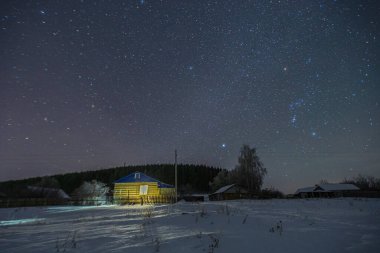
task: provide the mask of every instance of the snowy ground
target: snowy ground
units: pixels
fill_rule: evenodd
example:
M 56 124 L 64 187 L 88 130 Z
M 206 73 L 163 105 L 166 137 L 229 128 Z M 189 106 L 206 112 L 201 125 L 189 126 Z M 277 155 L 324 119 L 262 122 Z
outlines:
M 0 252 L 7 252 L 159 252 L 261 252 L 319 252 L 380 252 L 380 199 L 347 199 L 293 200 L 254 200 L 195 203 L 178 203 L 174 205 L 146 206 L 60 207 L 44 207 L 0 209 Z

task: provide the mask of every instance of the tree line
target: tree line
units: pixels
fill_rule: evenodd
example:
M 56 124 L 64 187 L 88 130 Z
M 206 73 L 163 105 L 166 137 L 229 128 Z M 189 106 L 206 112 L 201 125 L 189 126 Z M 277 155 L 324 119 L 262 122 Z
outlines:
M 20 180 L 15 180 L 3 182 L 0 182 L 0 192 L 4 193 L 9 197 L 17 197 L 24 194 L 26 187 L 31 185 L 36 186 L 54 188 L 62 188 L 66 193 L 71 194 L 86 181 L 88 182 L 94 180 L 101 182 L 113 189 L 113 182 L 120 178 L 128 175 L 136 171 L 142 172 L 165 183 L 174 185 L 174 164 L 148 164 L 150 165 L 126 166 L 91 171 L 75 172 L 43 177 L 37 177 Z M 179 192 L 183 194 L 196 192 L 201 193 L 210 192 L 210 183 L 217 174 L 224 169 L 215 167 L 203 165 L 179 164 L 178 167 L 178 186 Z
M 246 145 L 242 145 L 238 159 L 238 164 L 233 170 L 229 170 L 205 165 L 178 164 L 178 190 L 180 194 L 201 193 L 208 193 L 213 192 L 222 187 L 231 184 L 237 184 L 243 187 L 253 194 L 262 193 L 269 195 L 277 195 L 281 193 L 274 189 L 261 190 L 267 170 L 264 166 L 257 153 L 256 149 Z M 60 188 L 69 194 L 73 194 L 83 183 L 95 180 L 103 184 L 110 189 L 113 189 L 113 182 L 120 178 L 137 171 L 142 172 L 165 183 L 174 185 L 174 164 L 148 164 L 150 165 L 125 166 L 91 171 L 75 172 L 43 177 L 38 177 L 4 182 L 0 182 L 0 192 L 4 193 L 9 197 L 16 197 L 26 194 L 25 189 L 28 186 L 36 186 L 50 188 Z
M 345 179 L 341 182 L 344 183 L 353 184 L 360 188 L 363 191 L 380 191 L 380 178 L 376 178 L 373 176 L 366 176 L 359 174 L 359 175 L 350 179 Z

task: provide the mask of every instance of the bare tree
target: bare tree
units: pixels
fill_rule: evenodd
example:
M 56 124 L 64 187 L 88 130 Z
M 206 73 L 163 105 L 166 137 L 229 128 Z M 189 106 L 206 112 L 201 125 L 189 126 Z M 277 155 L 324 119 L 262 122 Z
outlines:
M 351 179 L 345 179 L 341 182 L 344 183 L 350 183 L 355 185 L 361 189 L 361 190 L 380 191 L 380 178 L 376 178 L 373 176 L 366 176 L 359 174 L 358 176 Z
M 263 164 L 258 156 L 255 148 L 250 148 L 249 145 L 245 145 L 241 148 L 240 155 L 238 160 L 238 164 L 235 169 L 231 174 L 232 179 L 239 184 L 247 188 L 250 192 L 254 193 L 255 192 L 259 192 L 263 183 L 264 176 L 267 174 L 267 171 Z
M 109 187 L 107 187 L 104 183 L 94 180 L 90 182 L 85 181 L 80 187 L 75 190 L 74 189 L 73 195 L 82 200 L 86 202 L 96 202 L 97 204 L 106 203 L 107 199 L 107 194 L 109 191 Z
M 221 170 L 214 178 L 212 182 L 210 182 L 210 186 L 212 191 L 215 191 L 224 186 L 225 186 L 232 183 L 231 182 L 228 171 L 226 170 Z

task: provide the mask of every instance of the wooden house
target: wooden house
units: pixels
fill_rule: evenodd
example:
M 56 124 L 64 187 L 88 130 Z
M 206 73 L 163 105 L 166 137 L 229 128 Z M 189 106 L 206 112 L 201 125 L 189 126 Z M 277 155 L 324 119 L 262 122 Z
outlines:
M 175 198 L 175 190 L 174 186 L 164 183 L 145 174 L 140 172 L 135 172 L 119 179 L 114 182 L 114 193 L 113 191 L 114 202 L 118 204 L 126 204 L 128 203 L 133 204 L 156 203 L 167 203 L 174 202 Z
M 232 184 L 223 187 L 219 189 L 215 192 L 214 193 L 209 195 L 209 199 L 210 201 L 219 200 L 228 200 L 245 198 L 249 197 L 249 194 L 247 190 L 240 186 L 236 184 Z

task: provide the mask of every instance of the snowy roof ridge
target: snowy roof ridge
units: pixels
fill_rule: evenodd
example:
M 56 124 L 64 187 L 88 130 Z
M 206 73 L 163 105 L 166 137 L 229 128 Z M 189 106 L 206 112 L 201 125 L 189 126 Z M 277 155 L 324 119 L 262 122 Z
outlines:
M 213 193 L 222 193 L 226 191 L 232 187 L 236 185 L 234 184 L 230 184 L 232 185 L 227 185 L 220 188 L 216 191 Z
M 298 194 L 302 192 L 311 192 L 320 191 L 318 192 L 324 191 L 326 192 L 331 191 L 335 191 L 354 190 L 359 190 L 361 189 L 352 184 L 348 184 L 332 183 L 327 183 L 323 184 L 316 184 L 315 186 L 309 187 L 300 188 L 294 193 L 297 194 Z
M 325 184 L 319 184 L 318 186 L 325 190 L 326 191 L 343 190 L 359 190 L 361 189 L 352 184 L 336 184 L 329 183 Z
M 297 189 L 298 190 L 294 193 L 297 194 L 301 192 L 313 192 L 316 187 L 314 186 L 312 187 L 305 187 Z

